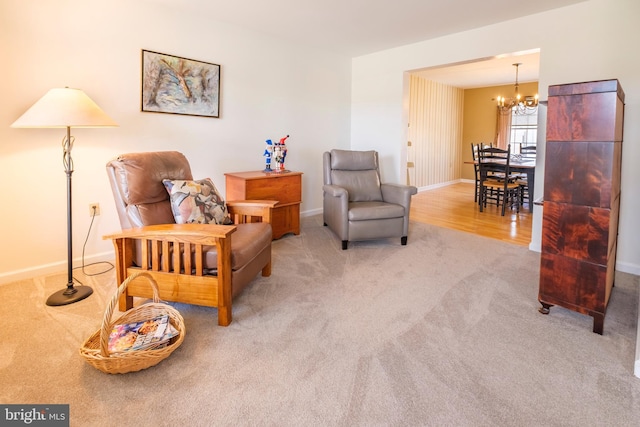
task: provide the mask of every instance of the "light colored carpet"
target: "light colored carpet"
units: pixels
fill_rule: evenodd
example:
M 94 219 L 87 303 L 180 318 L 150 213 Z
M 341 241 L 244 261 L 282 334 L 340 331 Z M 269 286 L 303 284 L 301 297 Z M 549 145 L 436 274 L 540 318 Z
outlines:
M 77 352 L 83 341 L 100 326 L 102 314 L 115 289 L 114 272 L 92 278 L 78 277 L 94 287 L 94 295 L 84 301 L 64 307 L 47 307 L 44 303 L 49 294 L 65 286 L 64 274 L 0 286 L 0 298 L 3 302 L 0 333 L 0 403 L 71 403 L 71 426 L 260 426 L 410 426 L 425 425 L 476 426 L 529 426 L 636 425 L 640 419 L 640 381 L 633 376 L 639 277 L 618 273 L 602 336 L 592 333 L 592 318 L 555 307 L 547 317 L 537 312 L 539 253 L 479 236 L 412 222 L 407 246 L 400 246 L 399 239 L 352 243 L 346 252 L 317 216 L 303 219 L 301 236 L 286 236 L 273 244 L 274 261 L 272 277 L 258 279 L 234 301 L 234 322 L 226 328 L 216 326 L 216 309 L 174 304 L 185 319 L 187 334 L 183 345 L 161 364 L 141 372 L 122 375 L 106 375 L 87 365 Z

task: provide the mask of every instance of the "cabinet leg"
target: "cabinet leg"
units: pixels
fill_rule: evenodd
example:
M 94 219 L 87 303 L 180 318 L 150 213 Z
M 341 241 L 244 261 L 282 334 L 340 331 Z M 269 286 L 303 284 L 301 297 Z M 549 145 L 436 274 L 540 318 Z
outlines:
M 540 304 L 543 306 L 539 308 L 539 312 L 546 315 L 549 314 L 550 310 L 550 309 L 553 305 L 545 303 L 544 303 L 540 301 Z
M 598 334 L 601 335 L 603 334 L 604 316 L 605 315 L 599 314 L 592 314 L 593 319 L 593 332 Z

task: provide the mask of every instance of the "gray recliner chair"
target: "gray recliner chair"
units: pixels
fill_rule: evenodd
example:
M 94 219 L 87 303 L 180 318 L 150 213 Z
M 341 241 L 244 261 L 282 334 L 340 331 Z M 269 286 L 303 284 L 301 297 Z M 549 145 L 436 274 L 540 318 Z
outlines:
M 362 151 L 332 150 L 323 154 L 323 215 L 324 225 L 329 227 L 342 241 L 342 249 L 346 251 L 349 241 L 401 237 L 401 245 L 406 245 L 407 241 L 411 196 L 417 193 L 417 187 L 397 184 L 382 184 L 380 179 L 378 155 L 377 151 Z

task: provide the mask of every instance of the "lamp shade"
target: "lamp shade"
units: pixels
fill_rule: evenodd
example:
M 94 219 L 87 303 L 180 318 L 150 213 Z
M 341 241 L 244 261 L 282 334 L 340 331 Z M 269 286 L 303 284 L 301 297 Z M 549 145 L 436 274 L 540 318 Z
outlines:
M 55 128 L 78 127 L 114 127 L 118 125 L 92 100 L 81 90 L 69 88 L 55 88 L 50 90 L 10 126 L 16 128 Z

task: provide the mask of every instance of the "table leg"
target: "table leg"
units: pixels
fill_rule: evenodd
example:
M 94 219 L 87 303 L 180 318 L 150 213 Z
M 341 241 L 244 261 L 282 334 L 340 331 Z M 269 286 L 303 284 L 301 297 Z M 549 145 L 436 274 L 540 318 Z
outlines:
M 534 187 L 535 177 L 535 168 L 528 168 L 526 172 L 527 174 L 528 197 L 529 209 L 530 212 L 533 213 Z

